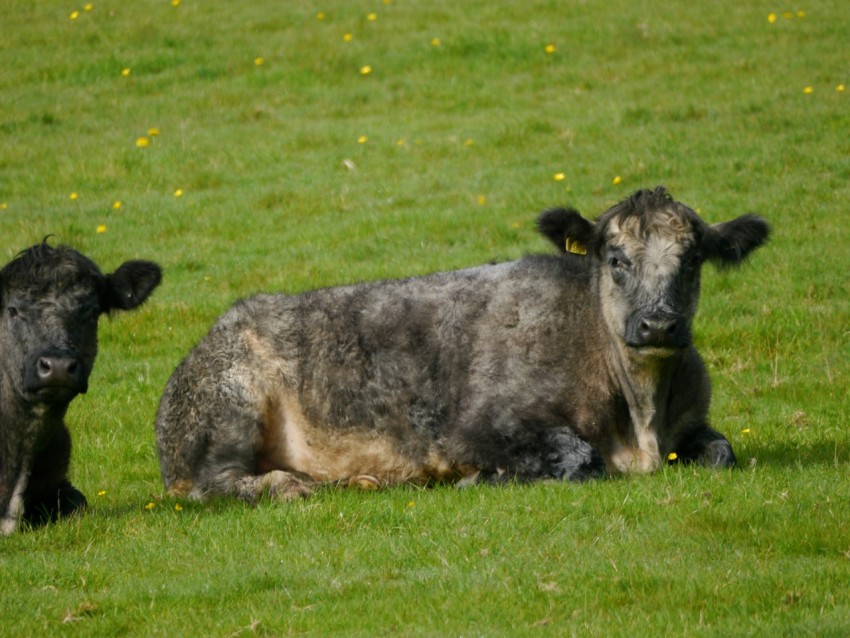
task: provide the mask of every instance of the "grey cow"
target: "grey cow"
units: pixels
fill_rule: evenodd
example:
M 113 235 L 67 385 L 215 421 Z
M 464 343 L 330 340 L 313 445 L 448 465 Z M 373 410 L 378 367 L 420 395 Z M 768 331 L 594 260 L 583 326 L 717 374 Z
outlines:
M 111 274 L 104 275 L 91 260 L 67 246 L 52 247 L 45 242 L 23 251 L 0 271 L 0 517 L 0 530 L 7 535 L 15 531 L 21 521 L 35 525 L 69 514 L 85 506 L 87 500 L 67 479 L 71 450 L 71 438 L 63 419 L 68 406 L 75 395 L 86 392 L 97 351 L 97 325 L 100 314 L 132 309 L 142 304 L 161 280 L 161 269 L 150 261 L 127 261 Z
M 698 304 L 701 264 L 736 265 L 768 238 L 769 225 L 754 214 L 710 226 L 660 188 L 638 191 L 591 223 L 572 210 L 554 209 L 541 215 L 538 228 L 560 249 L 557 256 L 530 256 L 517 261 L 419 277 L 318 290 L 294 296 L 260 295 L 234 304 L 180 364 L 166 386 L 155 425 L 163 481 L 170 493 L 202 498 L 212 494 L 234 495 L 250 501 L 265 493 L 280 498 L 309 494 L 314 485 L 335 481 L 364 486 L 402 482 L 531 480 L 549 478 L 578 480 L 610 473 L 648 472 L 657 469 L 672 451 L 681 459 L 723 468 L 736 464 L 730 442 L 706 424 L 711 382 L 691 341 L 691 324 Z

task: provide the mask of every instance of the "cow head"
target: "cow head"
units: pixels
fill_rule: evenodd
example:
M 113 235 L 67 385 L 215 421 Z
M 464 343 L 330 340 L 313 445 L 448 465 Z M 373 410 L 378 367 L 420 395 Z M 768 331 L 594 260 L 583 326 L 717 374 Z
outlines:
M 45 241 L 22 252 L 0 271 L 0 373 L 3 384 L 30 404 L 66 403 L 79 393 L 85 393 L 97 351 L 97 322 L 101 314 L 136 308 L 145 301 L 162 279 L 159 265 L 146 261 L 128 261 L 111 274 L 103 275 L 93 261 L 67 246 L 50 247 Z
M 738 265 L 752 251 L 764 243 L 769 235 L 769 225 L 762 219 L 750 213 L 724 223 L 708 225 L 690 208 L 673 200 L 662 186 L 652 190 L 641 190 L 606 211 L 595 223 L 584 219 L 574 210 L 557 209 L 544 212 L 538 221 L 541 232 L 558 246 L 563 253 L 577 253 L 592 261 L 601 300 L 603 316 L 608 327 L 633 354 L 665 356 L 688 346 L 691 341 L 691 323 L 696 311 L 700 288 L 700 270 L 706 260 L 722 267 Z

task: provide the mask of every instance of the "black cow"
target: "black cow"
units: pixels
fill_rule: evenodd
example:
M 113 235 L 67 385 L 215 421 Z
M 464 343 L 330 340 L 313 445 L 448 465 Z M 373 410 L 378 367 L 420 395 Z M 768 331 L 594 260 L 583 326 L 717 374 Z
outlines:
M 72 440 L 63 419 L 69 403 L 78 394 L 86 392 L 97 350 L 97 325 L 100 314 L 136 308 L 144 302 L 161 280 L 161 270 L 156 264 L 146 261 L 127 261 L 112 274 L 104 275 L 91 260 L 67 246 L 51 247 L 46 241 L 22 252 L 0 271 L 0 457 L 0 513 L 2 517 L 2 534 L 15 532 L 20 520 L 34 526 L 69 514 L 85 506 L 87 500 L 67 479 Z
M 342 482 L 364 486 L 411 481 L 485 481 L 588 478 L 606 473 L 649 472 L 659 467 L 673 451 L 683 460 L 723 467 L 736 463 L 730 443 L 707 425 L 710 385 L 701 359 L 691 342 L 691 323 L 698 305 L 701 264 L 736 265 L 767 239 L 769 226 L 752 214 L 711 226 L 660 188 L 640 191 L 608 210 L 593 224 L 572 210 L 549 210 L 539 218 L 540 231 L 558 247 L 560 256 L 533 256 L 511 262 L 415 278 L 317 290 L 296 296 L 260 295 L 234 304 L 177 368 L 162 396 L 155 426 L 163 481 L 169 492 L 201 498 L 209 494 L 231 494 L 251 501 L 264 492 L 280 498 L 308 494 L 315 483 Z

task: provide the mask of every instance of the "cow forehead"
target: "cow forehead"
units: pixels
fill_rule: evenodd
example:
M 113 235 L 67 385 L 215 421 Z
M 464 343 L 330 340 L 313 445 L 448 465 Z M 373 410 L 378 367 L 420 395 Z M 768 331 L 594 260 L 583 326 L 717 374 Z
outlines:
M 660 209 L 648 213 L 625 215 L 612 218 L 609 222 L 605 234 L 606 244 L 620 248 L 633 259 L 654 262 L 664 261 L 669 258 L 679 259 L 696 241 L 696 232 L 690 219 L 678 211 L 671 209 Z

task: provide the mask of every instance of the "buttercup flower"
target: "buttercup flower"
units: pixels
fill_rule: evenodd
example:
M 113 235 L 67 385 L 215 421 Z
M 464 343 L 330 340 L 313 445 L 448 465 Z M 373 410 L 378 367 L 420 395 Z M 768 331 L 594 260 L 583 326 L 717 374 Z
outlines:
M 158 128 L 151 128 L 147 131 L 148 136 L 153 137 L 157 136 L 161 133 L 160 132 Z
M 358 137 L 357 142 L 360 144 L 364 144 L 368 141 L 368 137 L 364 135 L 362 135 Z
M 378 16 L 377 15 L 377 14 L 373 12 L 374 13 L 369 13 L 367 16 L 367 20 L 372 21 L 376 21 Z
M 317 20 L 321 21 L 325 19 L 327 17 L 326 16 L 325 12 L 318 12 L 316 15 Z
M 107 228 L 105 224 L 101 224 L 97 226 L 96 231 L 97 234 L 102 234 L 106 232 Z
M 121 74 L 123 77 L 127 77 L 130 75 L 131 71 L 131 69 L 129 68 L 124 68 L 123 70 L 122 68 Z
M 556 47 L 555 45 L 550 43 L 546 45 L 544 50 L 547 54 L 551 54 L 555 52 L 556 51 Z
M 371 73 L 373 68 L 369 65 L 365 65 L 360 68 L 360 74 L 363 75 L 367 75 Z
M 179 512 L 183 510 L 183 508 L 178 502 L 176 505 L 175 503 L 174 509 L 175 511 Z
M 477 202 L 479 206 L 483 206 L 486 205 L 487 201 L 487 197 L 486 196 L 482 194 L 477 196 Z
M 135 143 L 138 148 L 145 148 L 149 146 L 150 144 L 150 139 L 147 137 L 142 136 L 137 138 Z
M 93 7 L 93 4 L 89 3 L 88 3 L 84 6 L 84 10 L 88 12 L 92 11 Z
M 69 194 L 69 199 L 73 201 L 73 200 L 77 200 L 79 196 L 77 192 L 73 192 Z
M 441 44 L 441 43 L 440 39 L 435 37 L 431 41 L 431 45 L 435 47 L 439 47 Z
M 78 10 L 77 12 L 76 10 L 71 12 L 70 17 L 69 15 L 70 20 L 77 20 L 80 14 Z
M 622 180 L 621 176 L 618 175 L 613 178 L 612 183 L 614 185 L 619 185 L 622 181 Z
M 97 496 L 102 497 L 106 495 L 107 494 L 106 490 L 101 490 L 97 492 Z
M 769 13 L 767 17 L 768 22 L 772 24 L 776 22 L 777 18 L 776 14 L 774 13 Z
M 149 511 L 153 510 L 156 506 L 156 503 L 152 502 L 148 502 L 144 507 L 145 510 Z
M 836 87 L 836 91 L 840 92 L 844 92 L 845 90 L 845 85 L 843 84 L 838 84 Z
M 113 203 L 112 208 L 115 209 L 120 209 L 122 206 L 122 202 L 119 200 L 117 200 Z
M 345 42 L 349 42 L 353 40 L 353 35 L 350 33 L 345 33 L 343 36 L 343 41 Z
M 806 86 L 803 90 L 804 94 L 811 94 L 814 92 L 814 88 L 811 86 Z
M 256 57 L 254 60 L 254 64 L 257 66 L 262 66 L 264 63 L 264 58 L 260 57 Z
M 561 172 L 557 173 L 555 173 L 552 178 L 556 181 L 563 181 L 565 178 L 565 173 Z
M 672 452 L 668 454 L 668 460 L 673 461 L 677 459 L 678 457 L 677 453 L 676 452 Z
M 173 194 L 175 197 L 179 197 L 183 196 L 184 192 L 183 189 L 179 188 L 175 190 Z

